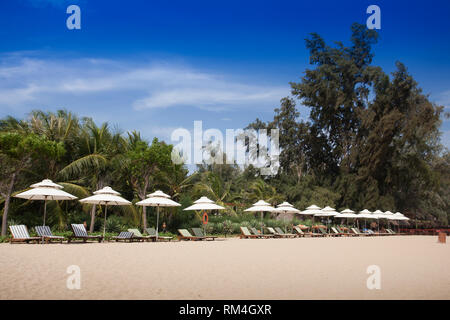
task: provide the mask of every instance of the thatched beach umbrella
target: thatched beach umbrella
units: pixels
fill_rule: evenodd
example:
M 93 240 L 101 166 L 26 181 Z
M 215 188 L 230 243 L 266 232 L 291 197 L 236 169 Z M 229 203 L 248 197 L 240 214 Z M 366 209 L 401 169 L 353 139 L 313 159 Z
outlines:
M 104 225 L 103 228 L 103 240 L 106 232 L 106 225 L 107 211 L 108 205 L 131 205 L 131 202 L 121 197 L 119 192 L 115 191 L 111 187 L 107 186 L 104 188 L 94 192 L 92 196 L 79 200 L 82 203 L 90 204 L 105 205 Z
M 74 200 L 78 198 L 62 190 L 63 186 L 55 183 L 48 179 L 44 179 L 44 180 L 38 183 L 31 185 L 31 189 L 15 195 L 15 197 L 30 200 L 44 200 L 44 209 L 43 226 L 45 226 L 46 216 L 46 208 L 48 200 Z
M 263 200 L 259 200 L 259 201 L 253 204 L 252 207 L 249 208 L 244 210 L 244 211 L 249 212 L 261 212 L 261 234 L 263 234 L 263 212 L 273 212 L 277 210 L 277 209 L 273 207 L 268 203 Z
M 146 196 L 149 197 L 145 199 L 136 203 L 137 205 L 144 206 L 150 206 L 157 207 L 157 211 L 156 232 L 156 241 L 158 240 L 158 236 L 159 216 L 159 207 L 172 207 L 181 206 L 180 204 L 170 199 L 170 196 L 166 194 L 159 190 L 158 190 Z

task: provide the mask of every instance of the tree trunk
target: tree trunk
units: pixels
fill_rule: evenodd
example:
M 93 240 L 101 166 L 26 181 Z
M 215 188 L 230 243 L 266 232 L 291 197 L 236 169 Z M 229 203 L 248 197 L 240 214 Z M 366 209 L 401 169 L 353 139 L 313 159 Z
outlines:
M 16 173 L 13 173 L 11 179 L 7 192 L 5 199 L 4 210 L 2 220 L 2 225 L 1 236 L 6 236 L 7 232 L 7 222 L 9 207 L 11 196 L 13 189 L 16 177 Z
M 142 209 L 142 215 L 143 227 L 144 232 L 147 227 L 147 221 L 146 210 L 146 206 L 143 206 Z
M 91 209 L 91 219 L 89 232 L 91 233 L 94 232 L 95 220 L 96 209 L 96 205 L 94 204 Z

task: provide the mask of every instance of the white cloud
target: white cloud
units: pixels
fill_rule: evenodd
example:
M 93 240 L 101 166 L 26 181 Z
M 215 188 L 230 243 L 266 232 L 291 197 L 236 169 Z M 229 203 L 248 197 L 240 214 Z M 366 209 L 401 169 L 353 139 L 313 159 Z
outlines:
M 7 106 L 11 108 L 32 105 L 63 105 L 81 98 L 95 102 L 103 100 L 114 100 L 114 96 L 120 98 L 121 108 L 124 104 L 137 110 L 185 106 L 217 111 L 250 107 L 273 106 L 277 105 L 280 98 L 289 92 L 288 86 L 266 86 L 243 83 L 232 79 L 230 75 L 204 71 L 178 64 L 138 63 L 100 59 L 76 59 L 62 60 L 25 57 L 15 54 L 3 58 L 0 64 L 0 107 Z

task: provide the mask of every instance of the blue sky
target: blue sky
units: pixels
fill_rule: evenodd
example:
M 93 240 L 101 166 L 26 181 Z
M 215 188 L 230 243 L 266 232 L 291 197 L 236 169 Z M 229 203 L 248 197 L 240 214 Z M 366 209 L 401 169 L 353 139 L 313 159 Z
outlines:
M 0 3 L 0 118 L 9 115 L 24 117 L 33 109 L 55 110 L 63 107 L 82 116 L 90 116 L 99 122 L 107 121 L 125 130 L 138 129 L 148 140 L 155 136 L 170 142 L 170 133 L 177 127 L 192 129 L 194 120 L 203 120 L 203 128 L 234 129 L 243 128 L 257 117 L 263 120 L 271 120 L 281 98 L 290 94 L 289 81 L 298 81 L 308 66 L 308 53 L 303 42 L 311 31 L 322 35 L 328 43 L 337 40 L 347 43 L 350 36 L 350 26 L 353 22 L 366 23 L 366 7 L 376 3 L 381 9 L 380 41 L 374 48 L 374 64 L 379 65 L 387 72 L 393 72 L 396 60 L 403 62 L 432 101 L 445 106 L 450 112 L 450 1 L 443 1 L 305 1 L 123 1 L 7 0 Z M 67 30 L 66 25 L 66 7 L 75 3 L 81 7 L 81 30 Z M 442 126 L 444 144 L 450 148 L 450 124 L 447 119 Z M 299 106 L 303 119 L 310 113 L 306 108 Z

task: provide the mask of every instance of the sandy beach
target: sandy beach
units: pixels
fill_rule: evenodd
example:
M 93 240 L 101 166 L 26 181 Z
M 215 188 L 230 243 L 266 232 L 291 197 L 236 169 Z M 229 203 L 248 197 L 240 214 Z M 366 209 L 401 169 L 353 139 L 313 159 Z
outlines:
M 251 240 L 229 239 L 222 241 L 158 243 L 119 243 L 55 244 L 48 245 L 0 244 L 0 257 L 1 299 L 450 299 L 450 245 L 438 244 L 436 236 L 392 236 L 394 237 L 314 238 Z M 366 283 L 368 276 L 367 267 L 371 265 L 379 266 L 381 273 L 381 290 L 368 290 Z M 68 289 L 66 283 L 69 276 L 66 269 L 71 265 L 79 266 L 81 274 L 80 290 Z

